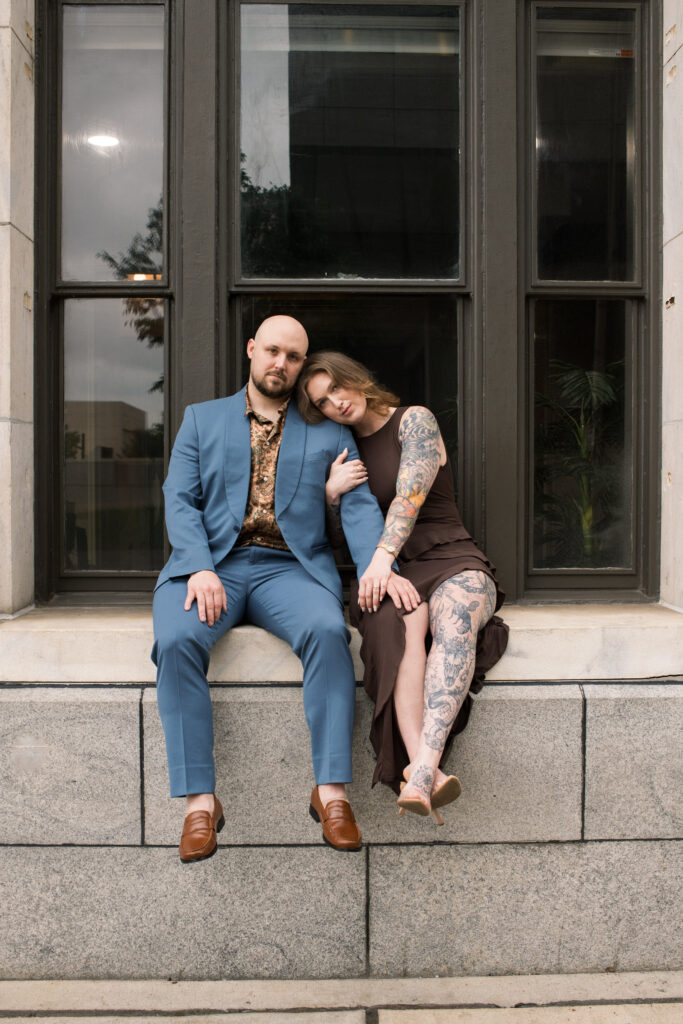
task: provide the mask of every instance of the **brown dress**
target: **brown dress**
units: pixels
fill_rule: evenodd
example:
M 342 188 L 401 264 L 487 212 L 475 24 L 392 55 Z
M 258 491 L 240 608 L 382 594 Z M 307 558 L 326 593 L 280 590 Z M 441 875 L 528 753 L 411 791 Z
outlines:
M 505 597 L 495 578 L 495 568 L 479 549 L 463 525 L 455 503 L 452 469 L 449 461 L 439 470 L 413 528 L 397 559 L 401 574 L 411 581 L 425 602 L 446 579 L 468 570 L 481 570 L 493 579 L 497 590 L 495 611 L 501 607 Z M 358 607 L 356 582 L 351 591 L 350 618 L 362 636 L 361 655 L 365 668 L 363 686 L 375 705 L 370 735 L 377 761 L 372 783 L 384 782 L 398 793 L 403 770 L 409 759 L 399 731 L 394 709 L 393 692 L 398 670 L 405 648 L 404 616 L 387 597 L 377 613 L 365 614 Z M 367 469 L 370 487 L 385 516 L 395 495 L 401 453 L 399 426 L 406 406 L 397 409 L 384 426 L 370 436 L 357 438 L 358 451 Z M 478 634 L 474 675 L 470 691 L 476 693 L 482 689 L 485 674 L 501 657 L 507 646 L 508 626 L 495 614 Z M 453 736 L 464 729 L 468 721 L 472 700 L 469 692 L 451 730 L 444 756 L 448 751 Z

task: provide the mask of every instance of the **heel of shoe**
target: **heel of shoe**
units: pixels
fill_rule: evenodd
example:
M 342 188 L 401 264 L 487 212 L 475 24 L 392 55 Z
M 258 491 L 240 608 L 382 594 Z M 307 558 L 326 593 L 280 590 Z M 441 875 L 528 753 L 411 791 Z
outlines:
M 443 826 L 445 823 L 443 818 L 440 813 L 438 809 L 432 807 L 432 812 L 434 816 L 437 826 Z
M 320 823 L 320 819 L 318 814 L 312 804 L 309 807 L 309 813 L 312 818 L 316 823 Z

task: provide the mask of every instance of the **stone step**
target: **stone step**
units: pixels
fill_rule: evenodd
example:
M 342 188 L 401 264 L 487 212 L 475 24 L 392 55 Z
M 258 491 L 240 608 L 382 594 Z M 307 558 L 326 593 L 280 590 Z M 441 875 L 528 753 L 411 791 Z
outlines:
M 355 782 L 348 790 L 367 843 L 557 842 L 585 839 L 664 839 L 683 834 L 681 732 L 683 685 L 673 684 L 514 686 L 487 685 L 475 699 L 468 729 L 456 738 L 447 765 L 463 782 L 463 796 L 444 810 L 445 826 L 413 815 L 398 816 L 394 794 L 382 784 L 370 789 L 374 760 L 368 737 L 372 705 L 362 690 L 358 690 L 354 753 Z M 98 687 L 21 687 L 0 689 L 4 741 L 0 749 L 0 776 L 4 797 L 0 805 L 0 826 L 3 842 L 17 844 L 176 845 L 182 824 L 184 801 L 169 799 L 164 741 L 153 689 Z M 212 687 L 218 792 L 228 815 L 221 841 L 227 845 L 319 844 L 321 831 L 308 815 L 312 770 L 300 686 Z
M 429 978 L 357 978 L 349 980 L 255 981 L 96 980 L 92 981 L 0 981 L 0 1010 L 12 1015 L 51 1015 L 41 1019 L 188 1020 L 224 1020 L 223 1013 L 249 1013 L 248 1021 L 255 1021 L 254 1013 L 287 1014 L 287 1022 L 298 1012 L 331 1013 L 367 1011 L 371 1014 L 410 1011 L 426 1014 L 447 1012 L 469 1013 L 514 1012 L 513 1022 L 527 1010 L 558 1010 L 575 1015 L 586 1012 L 592 1024 L 622 1019 L 618 1016 L 599 1016 L 599 1007 L 613 1015 L 619 1010 L 635 1012 L 639 1006 L 656 1009 L 644 1020 L 657 1020 L 656 1008 L 680 1010 L 683 999 L 683 972 L 658 972 Z
M 0 861 L 0 897 L 3 909 L 3 949 L 0 978 L 149 978 L 204 979 L 406 977 L 661 970 L 680 968 L 680 894 L 683 884 L 680 844 L 669 841 L 590 842 L 372 846 L 357 854 L 343 854 L 325 847 L 220 847 L 213 858 L 196 864 L 182 864 L 171 847 L 4 847 Z

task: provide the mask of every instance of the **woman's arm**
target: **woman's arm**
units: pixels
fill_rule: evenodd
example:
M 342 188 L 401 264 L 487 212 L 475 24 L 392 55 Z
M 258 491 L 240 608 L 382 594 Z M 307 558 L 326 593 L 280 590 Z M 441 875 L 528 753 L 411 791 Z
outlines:
M 424 502 L 438 472 L 444 450 L 437 422 L 430 410 L 419 406 L 412 406 L 404 413 L 399 429 L 399 439 L 402 449 L 396 488 L 396 495 L 389 508 L 379 545 L 397 555 L 412 531 L 420 509 Z
M 367 480 L 367 473 L 361 460 L 355 459 L 347 462 L 348 448 L 345 448 L 331 464 L 329 476 L 325 486 L 326 508 L 326 527 L 329 540 L 333 547 L 343 547 L 345 540 L 341 516 L 341 496 Z
M 399 429 L 399 439 L 402 449 L 397 480 L 396 495 L 389 508 L 383 532 L 370 565 L 359 581 L 359 605 L 362 611 L 377 611 L 390 579 L 391 564 L 412 531 L 420 509 L 425 500 L 438 471 L 445 450 L 434 414 L 424 407 L 412 406 L 404 413 Z

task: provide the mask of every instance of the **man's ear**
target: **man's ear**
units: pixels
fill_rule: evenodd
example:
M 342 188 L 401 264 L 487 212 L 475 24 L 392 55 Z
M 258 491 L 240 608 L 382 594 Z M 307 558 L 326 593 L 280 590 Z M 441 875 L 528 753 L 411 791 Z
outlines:
M 249 359 L 251 359 L 253 354 L 255 343 L 254 337 L 248 340 L 246 348 L 246 353 Z

